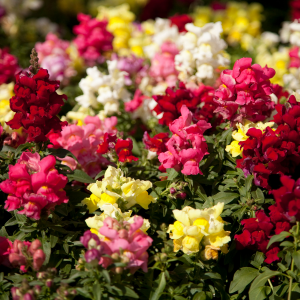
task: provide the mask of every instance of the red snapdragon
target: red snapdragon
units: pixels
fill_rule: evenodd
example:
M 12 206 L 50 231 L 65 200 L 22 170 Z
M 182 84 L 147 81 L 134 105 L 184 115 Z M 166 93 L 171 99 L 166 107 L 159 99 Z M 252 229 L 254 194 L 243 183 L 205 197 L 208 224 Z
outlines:
M 132 155 L 133 144 L 132 140 L 128 138 L 129 139 L 124 140 L 122 139 L 118 139 L 115 145 L 115 150 L 118 156 L 119 161 L 122 162 L 128 162 L 137 161 L 138 159 L 138 158 Z
M 184 104 L 193 114 L 196 112 L 195 117 L 199 114 L 199 119 L 207 118 L 211 116 L 212 113 L 210 107 L 215 108 L 217 107 L 215 103 L 212 103 L 212 95 L 213 88 L 207 87 L 203 85 L 196 89 L 192 90 L 187 88 L 183 82 L 179 82 L 179 89 L 173 88 L 167 88 L 165 95 L 156 95 L 152 97 L 157 103 L 156 107 L 153 109 L 157 115 L 161 115 L 161 118 L 159 120 L 159 124 L 164 125 L 169 125 L 171 122 L 180 117 L 181 113 L 181 108 Z M 205 103 L 203 107 L 200 107 L 202 103 Z
M 169 18 L 171 22 L 172 25 L 174 26 L 174 25 L 178 27 L 178 31 L 181 32 L 187 32 L 186 28 L 185 30 L 185 25 L 189 23 L 193 23 L 193 19 L 188 15 L 184 14 L 180 15 L 177 14 Z
M 51 130 L 60 131 L 64 123 L 60 121 L 57 115 L 64 104 L 63 99 L 67 99 L 66 95 L 58 95 L 56 91 L 59 87 L 59 81 L 50 81 L 48 71 L 42 68 L 34 75 L 24 70 L 16 75 L 16 83 L 14 89 L 15 95 L 10 100 L 10 106 L 12 111 L 16 112 L 12 120 L 6 123 L 13 129 L 18 129 L 23 127 L 28 134 L 27 140 L 30 142 L 42 142 L 47 140 L 46 136 Z
M 261 130 L 253 128 L 249 129 L 247 133 L 248 139 L 240 143 L 243 150 L 243 157 L 237 160 L 237 167 L 243 169 L 245 176 L 253 173 L 255 184 L 271 190 L 269 179 L 271 174 L 286 174 L 284 175 L 294 174 L 300 164 L 300 138 L 299 134 L 300 126 L 300 105 L 296 100 L 294 96 L 289 97 L 289 109 L 280 104 L 276 106 L 277 113 L 274 117 L 274 121 L 278 126 L 275 131 L 268 127 L 263 133 Z

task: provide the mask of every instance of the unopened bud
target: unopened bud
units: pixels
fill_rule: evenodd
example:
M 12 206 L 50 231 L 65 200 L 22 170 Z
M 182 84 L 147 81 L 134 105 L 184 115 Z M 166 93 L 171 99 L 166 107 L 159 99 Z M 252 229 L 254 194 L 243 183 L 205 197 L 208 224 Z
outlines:
M 35 300 L 35 298 L 33 297 L 34 296 L 29 293 L 27 293 L 23 296 L 23 300 Z
M 160 259 L 162 262 L 166 262 L 168 257 L 166 253 L 161 253 L 160 258 Z
M 35 285 L 33 289 L 35 294 L 40 294 L 41 290 L 41 286 L 39 285 Z
M 17 267 L 22 265 L 26 265 L 26 258 L 22 255 L 20 255 L 16 253 L 10 253 L 9 256 L 9 261 L 12 265 L 13 267 Z
M 170 194 L 172 194 L 176 193 L 176 189 L 172 187 L 170 190 Z
M 122 274 L 124 269 L 121 267 L 117 267 L 116 266 L 115 271 L 117 274 Z
M 35 240 L 31 243 L 31 244 L 29 248 L 29 253 L 32 255 L 34 255 L 35 251 L 42 247 L 42 246 L 41 242 L 37 239 Z
M 66 289 L 64 292 L 64 296 L 67 296 L 65 297 L 69 296 L 69 293 Z
M 52 279 L 48 279 L 46 282 L 46 286 L 49 288 L 52 286 L 53 282 L 53 280 Z
M 186 197 L 186 193 L 184 192 L 180 193 L 177 195 L 178 200 L 179 199 L 180 199 L 184 200 Z
M 35 270 L 39 270 L 43 264 L 45 260 L 46 257 L 44 251 L 41 249 L 37 249 L 39 250 L 36 250 L 33 256 L 33 267 Z
M 120 258 L 119 254 L 117 253 L 113 253 L 111 256 L 112 259 L 117 260 Z

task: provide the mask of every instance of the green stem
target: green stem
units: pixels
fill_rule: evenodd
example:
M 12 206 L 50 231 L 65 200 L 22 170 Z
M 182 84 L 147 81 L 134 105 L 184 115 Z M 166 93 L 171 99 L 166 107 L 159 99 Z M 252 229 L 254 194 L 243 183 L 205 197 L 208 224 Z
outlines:
M 299 222 L 297 222 L 296 236 L 294 238 L 295 251 L 297 251 L 297 246 L 299 231 Z M 290 277 L 289 286 L 288 296 L 288 300 L 291 300 L 291 295 L 292 289 L 293 279 L 294 278 Z M 294 270 L 294 259 L 293 257 L 291 265 L 291 269 L 290 269 L 292 273 Z
M 270 279 L 268 279 L 268 282 L 273 292 L 273 286 Z

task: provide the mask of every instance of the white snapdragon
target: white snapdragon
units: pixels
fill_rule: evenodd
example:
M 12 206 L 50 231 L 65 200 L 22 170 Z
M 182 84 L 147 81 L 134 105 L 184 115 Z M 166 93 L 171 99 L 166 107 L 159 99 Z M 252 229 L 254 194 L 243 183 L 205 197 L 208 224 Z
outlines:
M 119 111 L 119 100 L 126 102 L 130 100 L 130 95 L 125 86 L 125 78 L 126 72 L 123 72 L 118 69 L 116 60 L 112 61 L 107 61 L 108 67 L 108 75 L 101 72 L 95 67 L 86 69 L 88 76 L 80 81 L 79 86 L 83 90 L 83 95 L 76 97 L 76 101 L 83 107 L 89 107 L 98 108 L 100 102 L 104 108 L 104 114 L 108 116 Z
M 152 43 L 149 45 L 144 47 L 144 52 L 149 59 L 153 58 L 156 53 L 159 52 L 160 47 L 164 42 L 168 41 L 177 44 L 180 35 L 177 26 L 173 26 L 171 25 L 171 21 L 167 19 L 157 18 L 156 19 L 154 25 L 154 33 L 152 37 Z
M 179 49 L 181 49 L 180 53 L 175 56 L 175 61 L 176 69 L 180 72 L 179 79 L 185 82 L 202 82 L 206 83 L 217 78 L 216 69 L 228 66 L 229 60 L 226 56 L 224 50 L 227 46 L 224 40 L 220 39 L 220 34 L 223 32 L 221 22 L 209 23 L 202 27 L 198 27 L 192 24 L 186 24 L 186 28 L 188 32 L 183 35 L 179 38 Z

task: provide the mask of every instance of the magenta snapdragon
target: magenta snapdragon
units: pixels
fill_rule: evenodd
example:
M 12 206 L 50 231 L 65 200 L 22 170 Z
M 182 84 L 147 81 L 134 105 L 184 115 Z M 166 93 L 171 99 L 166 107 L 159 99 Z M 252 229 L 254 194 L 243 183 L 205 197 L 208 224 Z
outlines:
M 196 124 L 192 124 L 192 114 L 184 104 L 181 108 L 181 117 L 170 123 L 169 128 L 173 135 L 166 144 L 167 151 L 159 154 L 158 158 L 162 165 L 161 164 L 160 171 L 169 168 L 173 168 L 177 171 L 187 175 L 193 175 L 202 174 L 199 165 L 200 161 L 203 159 L 204 155 L 209 154 L 207 151 L 207 145 L 203 133 L 212 126 L 204 120 L 199 120 Z

